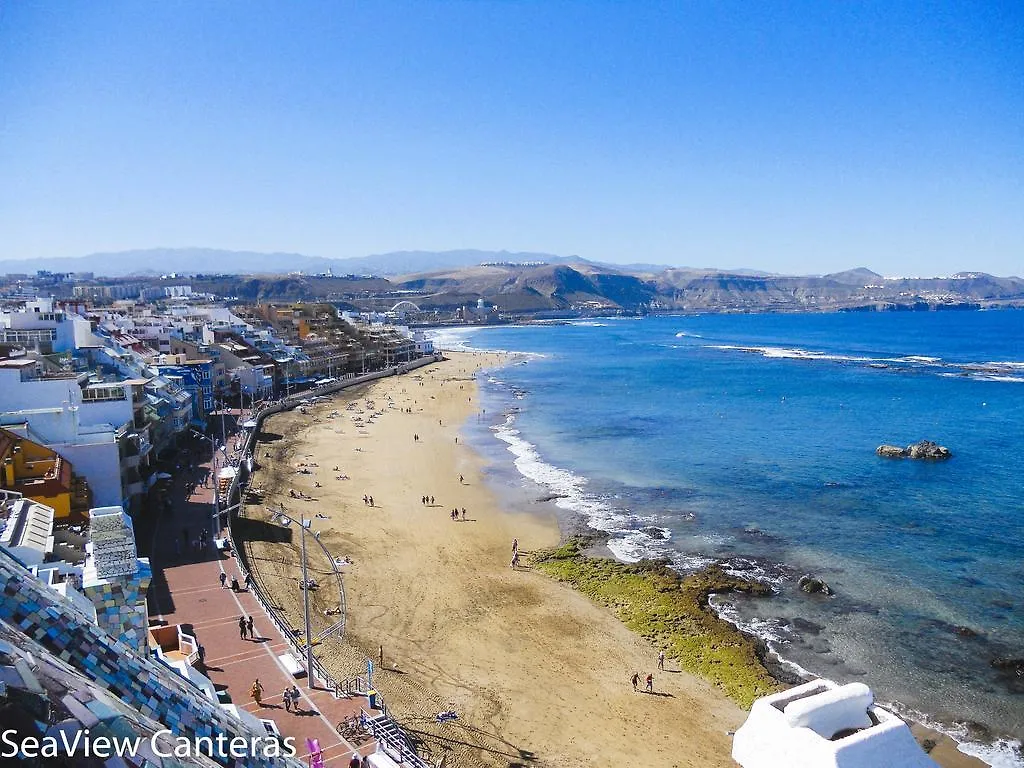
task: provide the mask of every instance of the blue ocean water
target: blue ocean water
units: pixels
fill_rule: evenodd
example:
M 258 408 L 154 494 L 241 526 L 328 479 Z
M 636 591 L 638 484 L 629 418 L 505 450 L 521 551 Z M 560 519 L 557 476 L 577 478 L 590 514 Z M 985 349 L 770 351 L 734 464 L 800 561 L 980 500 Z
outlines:
M 612 534 L 610 548 L 619 558 L 666 557 L 682 572 L 717 559 L 739 573 L 771 581 L 779 594 L 771 599 L 725 599 L 718 608 L 732 620 L 765 636 L 782 657 L 809 671 L 843 681 L 864 680 L 881 700 L 950 728 L 994 765 L 1023 765 L 1011 742 L 1024 736 L 1024 680 L 991 667 L 993 657 L 1024 657 L 1024 311 L 972 312 L 666 316 L 437 332 L 441 345 L 534 352 L 526 361 L 488 374 L 477 444 L 508 467 L 528 496 L 540 486 L 560 509 Z M 909 444 L 925 437 L 951 448 L 953 459 L 936 463 L 878 458 L 873 451 L 881 443 Z M 833 599 L 804 595 L 794 585 L 803 572 L 824 578 L 837 593 Z

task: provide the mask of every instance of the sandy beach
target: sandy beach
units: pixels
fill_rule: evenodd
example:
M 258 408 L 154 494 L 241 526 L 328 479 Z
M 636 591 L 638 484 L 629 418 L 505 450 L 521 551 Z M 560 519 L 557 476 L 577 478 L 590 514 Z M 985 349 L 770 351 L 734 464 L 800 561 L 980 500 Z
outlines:
M 345 638 L 327 638 L 315 652 L 339 679 L 365 673 L 367 657 L 376 660 L 383 645 L 384 665 L 374 681 L 396 716 L 416 734 L 423 734 L 432 762 L 447 754 L 445 766 L 582 765 L 732 766 L 730 732 L 741 724 L 746 714 L 717 689 L 667 663 L 665 672 L 657 670 L 657 649 L 628 630 L 608 610 L 526 566 L 509 568 L 514 537 L 526 562 L 531 551 L 559 543 L 555 518 L 505 512 L 482 480 L 481 459 L 460 439 L 460 427 L 479 412 L 474 372 L 507 362 L 489 353 L 451 353 L 450 360 L 337 395 L 330 401 L 268 419 L 257 458 L 262 466 L 253 483 L 265 492 L 263 504 L 247 506 L 246 518 L 260 522 L 282 507 L 293 519 L 305 514 L 332 555 L 352 559 L 344 569 L 347 617 Z M 302 594 L 297 585 L 298 537 L 287 543 L 253 540 L 244 545 L 259 579 L 295 626 L 302 625 Z M 314 633 L 336 623 L 339 599 L 323 554 L 313 546 L 309 559 L 320 588 L 313 593 Z M 946 767 L 975 765 L 943 742 L 933 754 Z M 654 694 L 635 693 L 629 681 L 632 674 L 654 674 Z M 456 721 L 438 726 L 434 714 L 450 709 L 459 714 Z

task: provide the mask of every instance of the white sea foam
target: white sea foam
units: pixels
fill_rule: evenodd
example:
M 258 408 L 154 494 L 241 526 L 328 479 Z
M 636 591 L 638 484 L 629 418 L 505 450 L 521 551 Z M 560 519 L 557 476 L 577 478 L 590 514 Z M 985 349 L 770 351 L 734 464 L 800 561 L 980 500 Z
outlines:
M 674 335 L 678 338 L 703 338 L 703 336 L 699 334 L 684 331 L 680 331 Z
M 705 348 L 727 351 L 735 351 L 753 354 L 759 354 L 766 358 L 848 362 L 881 362 L 883 358 L 843 355 L 833 354 L 799 348 L 793 348 L 766 346 L 716 345 L 705 345 Z
M 609 549 L 620 559 L 626 562 L 634 562 L 645 557 L 658 556 L 658 549 L 664 547 L 670 534 L 667 529 L 658 528 L 662 535 L 656 538 L 636 527 L 638 520 L 599 497 L 586 491 L 587 478 L 545 462 L 532 444 L 523 438 L 515 427 L 515 413 L 507 413 L 504 422 L 492 427 L 496 437 L 507 445 L 507 450 L 515 456 L 514 465 L 523 476 L 549 489 L 556 498 L 555 503 L 559 508 L 582 515 L 593 528 L 607 532 L 612 536 L 608 544 Z
M 609 325 L 603 322 L 589 321 L 574 321 L 568 324 L 579 327 L 606 327 Z
M 772 359 L 784 359 L 862 364 L 875 369 L 890 369 L 892 363 L 915 369 L 937 369 L 937 375 L 950 378 L 963 378 L 972 380 L 1011 383 L 1024 383 L 1024 379 L 1019 374 L 1024 367 L 1024 363 L 1016 361 L 977 363 L 957 363 L 945 361 L 938 357 L 915 355 L 896 357 L 875 357 L 833 354 L 806 349 L 766 346 L 718 345 L 704 345 L 708 349 L 755 354 Z
M 958 751 L 977 758 L 993 768 L 1024 768 L 1024 758 L 1021 751 L 1021 741 L 1014 739 L 998 739 L 991 743 L 984 743 L 971 740 L 967 727 L 962 724 L 950 725 L 936 721 L 924 713 L 902 705 L 898 702 L 879 702 L 880 706 L 895 712 L 905 719 L 913 721 L 949 737 L 957 742 Z
M 433 341 L 436 348 L 440 350 L 459 351 L 491 352 L 515 355 L 522 360 L 546 358 L 545 354 L 533 352 L 525 352 L 479 345 L 479 338 L 474 338 L 471 344 L 469 336 L 480 333 L 484 329 L 473 327 L 451 327 L 427 329 L 424 333 Z M 523 327 L 507 325 L 501 328 Z

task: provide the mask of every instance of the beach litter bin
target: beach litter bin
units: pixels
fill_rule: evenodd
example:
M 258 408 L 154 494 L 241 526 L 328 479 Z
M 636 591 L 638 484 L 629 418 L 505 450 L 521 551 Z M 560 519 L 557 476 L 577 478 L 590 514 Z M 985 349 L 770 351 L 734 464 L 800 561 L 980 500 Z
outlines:
M 367 691 L 368 705 L 371 709 L 378 709 L 378 694 L 376 690 L 371 689 Z

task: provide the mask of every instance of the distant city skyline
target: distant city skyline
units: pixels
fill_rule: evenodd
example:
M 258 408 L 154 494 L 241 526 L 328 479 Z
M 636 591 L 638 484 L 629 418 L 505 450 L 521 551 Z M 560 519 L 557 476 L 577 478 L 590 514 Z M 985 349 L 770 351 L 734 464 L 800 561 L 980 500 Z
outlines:
M 788 274 L 826 273 L 864 266 L 884 275 L 942 275 L 965 271 L 1024 274 L 1024 4 L 840 3 L 388 2 L 372 3 L 6 3 L 0 15 L 0 260 L 57 258 L 156 247 L 199 247 L 349 258 L 406 250 L 501 250 L 576 255 L 593 261 L 755 269 Z

